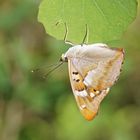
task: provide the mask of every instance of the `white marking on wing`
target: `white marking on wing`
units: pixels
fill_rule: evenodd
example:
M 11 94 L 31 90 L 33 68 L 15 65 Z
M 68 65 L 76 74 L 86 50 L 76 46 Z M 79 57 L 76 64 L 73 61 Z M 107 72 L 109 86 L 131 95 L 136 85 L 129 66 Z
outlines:
M 99 94 L 101 92 L 97 90 L 96 93 L 97 94 Z
M 84 104 L 83 103 L 80 107 L 81 110 L 87 107 L 86 106 L 85 104 Z
M 92 84 L 94 75 L 96 75 L 96 71 L 94 70 L 91 71 L 90 70 L 84 80 L 84 84 L 85 82 L 88 86 Z
M 108 88 L 107 87 L 106 92 L 109 92 L 110 88 Z
M 91 98 L 95 97 L 95 94 L 92 92 L 90 92 L 90 96 Z
M 87 90 L 79 91 L 75 90 L 75 94 L 78 96 L 83 97 L 88 96 L 88 95 L 86 91 Z

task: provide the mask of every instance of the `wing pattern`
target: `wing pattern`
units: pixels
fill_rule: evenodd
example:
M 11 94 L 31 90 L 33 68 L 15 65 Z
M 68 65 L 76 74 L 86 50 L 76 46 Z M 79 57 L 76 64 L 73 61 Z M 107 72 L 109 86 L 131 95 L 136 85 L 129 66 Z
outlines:
M 84 117 L 88 120 L 92 120 L 96 115 L 99 109 L 100 104 L 101 102 L 108 93 L 110 89 L 111 86 L 115 83 L 118 78 L 120 74 L 121 68 L 124 58 L 124 54 L 123 49 L 111 49 L 106 46 L 101 46 L 97 45 L 97 46 L 93 45 L 89 45 L 87 49 L 87 46 L 79 47 L 81 46 L 76 46 L 70 49 L 69 50 L 66 54 L 66 55 L 68 59 L 69 75 L 72 88 L 76 101 L 80 110 Z
M 69 69 L 69 73 L 72 89 L 77 103 L 80 110 L 82 114 L 85 118 L 87 120 L 92 120 L 96 115 L 98 111 L 99 107 L 100 104 L 103 99 L 107 94 L 109 92 L 109 88 L 105 89 L 100 91 L 93 88 L 91 86 L 85 85 L 83 81 L 84 81 L 83 77 L 80 74 L 75 68 L 71 61 L 72 60 L 68 60 Z

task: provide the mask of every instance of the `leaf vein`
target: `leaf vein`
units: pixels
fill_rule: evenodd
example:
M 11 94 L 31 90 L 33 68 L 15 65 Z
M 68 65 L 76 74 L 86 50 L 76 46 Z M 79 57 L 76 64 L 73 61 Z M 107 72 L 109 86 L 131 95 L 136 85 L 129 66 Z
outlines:
M 94 3 L 96 7 L 104 18 L 104 20 L 105 18 L 108 23 L 109 24 L 111 24 L 106 16 L 103 11 L 98 4 L 96 0 L 93 0 L 93 4 Z

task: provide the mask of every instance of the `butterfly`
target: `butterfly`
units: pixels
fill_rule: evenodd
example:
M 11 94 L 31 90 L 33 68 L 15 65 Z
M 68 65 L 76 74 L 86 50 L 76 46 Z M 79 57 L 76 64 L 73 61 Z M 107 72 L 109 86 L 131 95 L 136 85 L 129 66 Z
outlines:
M 124 58 L 124 50 L 120 48 L 110 48 L 105 44 L 99 43 L 95 43 L 97 44 L 93 44 L 85 45 L 87 44 L 80 45 L 76 45 L 68 49 L 68 51 L 64 54 L 62 54 L 61 59 L 62 62 L 68 62 L 68 67 L 71 86 L 78 106 L 81 112 L 85 119 L 89 121 L 93 119 L 97 115 L 99 108 L 101 102 L 108 93 L 110 89 L 114 84 L 117 80 L 120 74 L 121 69 Z

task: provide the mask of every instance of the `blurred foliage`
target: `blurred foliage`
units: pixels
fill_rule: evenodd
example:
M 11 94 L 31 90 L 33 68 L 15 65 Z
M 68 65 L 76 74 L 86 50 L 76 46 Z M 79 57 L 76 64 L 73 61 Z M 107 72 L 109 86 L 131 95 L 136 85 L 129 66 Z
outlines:
M 67 69 L 67 64 L 65 64 L 50 75 L 45 79 L 42 78 L 42 73 L 31 73 L 31 70 L 38 67 L 42 67 L 47 73 L 47 66 L 58 61 L 62 53 L 66 51 L 69 48 L 64 43 L 56 40 L 46 35 L 43 26 L 37 22 L 37 17 L 39 2 L 41 1 L 33 0 L 26 0 L 22 1 L 16 0 L 1 0 L 0 3 L 0 140 L 66 140 L 78 140 L 76 139 L 85 140 L 83 139 L 92 140 L 140 140 L 140 89 L 140 42 L 140 12 L 138 11 L 137 19 L 129 27 L 122 39 L 122 43 L 121 47 L 125 48 L 126 56 L 122 74 L 117 84 L 113 86 L 110 93 L 101 104 L 99 114 L 93 121 L 88 122 L 83 118 L 78 109 L 75 102 L 70 85 Z

